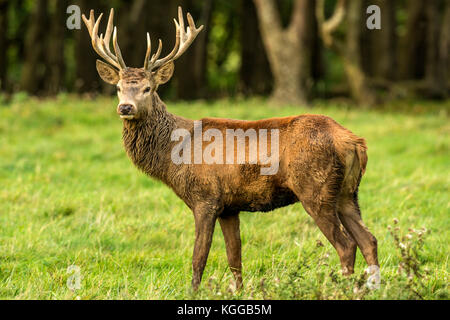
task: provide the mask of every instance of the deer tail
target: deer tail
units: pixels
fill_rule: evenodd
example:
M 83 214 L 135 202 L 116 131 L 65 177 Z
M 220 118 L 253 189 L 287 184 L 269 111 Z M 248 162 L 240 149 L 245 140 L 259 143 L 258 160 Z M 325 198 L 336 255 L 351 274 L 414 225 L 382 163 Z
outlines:
M 359 138 L 357 142 L 356 143 L 356 153 L 359 161 L 359 165 L 361 174 L 361 176 L 365 173 L 368 160 L 367 151 L 367 146 L 365 141 L 363 138 Z
M 345 167 L 345 170 L 343 182 L 343 187 L 346 192 L 351 194 L 357 191 L 360 181 L 366 170 L 368 158 L 367 153 L 367 148 L 365 140 L 352 134 L 348 134 L 344 139 L 339 139 L 337 145 L 338 153 Z

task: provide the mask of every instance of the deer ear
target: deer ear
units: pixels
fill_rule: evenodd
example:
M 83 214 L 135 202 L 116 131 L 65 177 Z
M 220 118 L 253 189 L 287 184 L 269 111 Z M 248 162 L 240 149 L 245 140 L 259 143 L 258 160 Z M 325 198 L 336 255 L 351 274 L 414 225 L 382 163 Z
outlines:
M 114 68 L 108 64 L 100 60 L 96 60 L 96 66 L 98 73 L 102 79 L 104 81 L 110 84 L 115 85 L 119 82 L 120 78 L 119 77 L 119 71 L 118 71 Z
M 174 62 L 170 61 L 159 68 L 154 74 L 154 79 L 157 85 L 163 84 L 169 81 L 171 78 L 173 74 L 174 70 Z

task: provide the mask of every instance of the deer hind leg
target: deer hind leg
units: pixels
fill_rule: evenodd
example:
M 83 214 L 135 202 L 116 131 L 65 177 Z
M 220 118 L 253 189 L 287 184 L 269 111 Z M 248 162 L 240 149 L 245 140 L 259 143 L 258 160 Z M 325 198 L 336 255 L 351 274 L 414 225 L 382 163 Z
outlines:
M 219 221 L 224 237 L 229 267 L 234 276 L 236 283 L 236 289 L 242 289 L 242 274 L 241 251 L 240 222 L 238 214 L 233 214 L 219 217 Z
M 313 191 L 306 193 L 305 190 L 296 193 L 306 211 L 312 217 L 319 228 L 336 250 L 339 256 L 343 274 L 346 275 L 353 273 L 357 243 L 349 233 L 339 219 L 337 210 L 336 197 L 330 189 L 326 186 L 320 187 L 318 192 L 313 192 Z
M 377 240 L 370 232 L 363 222 L 361 216 L 356 193 L 352 194 L 354 195 L 341 196 L 338 202 L 338 210 L 340 219 L 347 230 L 355 240 L 369 266 L 375 265 L 378 266 L 377 247 Z
M 335 208 L 326 206 L 321 206 L 321 208 L 316 210 L 305 207 L 306 211 L 310 214 L 322 232 L 336 250 L 339 256 L 343 274 L 347 275 L 354 273 L 354 268 L 356 249 L 356 242 L 347 231 L 339 219 Z
M 348 226 L 344 223 L 343 219 L 342 212 L 338 209 L 337 213 L 339 220 L 343 226 L 346 232 L 353 240 L 352 244 L 348 250 L 349 252 L 348 257 L 349 255 L 348 263 L 346 267 L 347 268 L 347 272 L 345 274 L 349 275 L 354 273 L 354 267 L 356 259 L 357 244 L 356 240 L 346 227 Z

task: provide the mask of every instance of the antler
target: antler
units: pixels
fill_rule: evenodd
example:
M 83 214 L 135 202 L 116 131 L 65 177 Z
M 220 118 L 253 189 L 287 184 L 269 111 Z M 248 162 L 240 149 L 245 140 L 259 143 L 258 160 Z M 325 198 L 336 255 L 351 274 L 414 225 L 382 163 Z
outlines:
M 162 47 L 162 42 L 163 41 L 159 40 L 159 45 L 156 53 L 150 59 L 151 49 L 151 43 L 150 36 L 147 32 L 147 51 L 144 64 L 144 70 L 152 70 L 157 68 L 161 66 L 170 61 L 173 61 L 179 58 L 189 47 L 203 28 L 203 25 L 198 28 L 196 28 L 194 21 L 190 13 L 187 13 L 187 17 L 189 25 L 185 31 L 185 27 L 182 9 L 181 7 L 178 7 L 178 20 L 174 19 L 176 30 L 176 40 L 175 45 L 172 51 L 165 57 L 161 59 L 158 59 L 161 53 Z
M 83 13 L 82 17 L 85 24 L 89 32 L 90 36 L 92 40 L 92 45 L 97 54 L 107 62 L 113 66 L 121 70 L 126 68 L 117 40 L 117 28 L 113 26 L 114 9 L 111 9 L 107 27 L 104 38 L 102 33 L 99 38 L 98 33 L 99 25 L 103 14 L 102 12 L 96 21 L 94 15 L 94 10 L 91 10 L 89 20 Z M 110 45 L 111 35 L 113 35 L 113 44 L 115 55 L 110 51 Z

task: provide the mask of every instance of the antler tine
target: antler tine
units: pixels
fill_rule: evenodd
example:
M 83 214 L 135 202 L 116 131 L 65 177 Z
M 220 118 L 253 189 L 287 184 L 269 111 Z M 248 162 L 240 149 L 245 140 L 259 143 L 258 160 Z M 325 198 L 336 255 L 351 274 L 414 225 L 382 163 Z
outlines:
M 90 36 L 92 37 L 92 31 L 94 24 L 94 14 L 93 10 L 90 10 L 90 16 L 88 20 L 84 14 L 83 13 L 82 18 L 88 30 Z
M 107 53 L 103 48 L 104 47 L 103 42 L 103 36 L 102 34 L 99 38 L 98 35 L 98 31 L 101 20 L 103 16 L 103 13 L 101 13 L 95 23 L 92 30 L 91 31 L 92 45 L 94 49 L 99 55 L 101 57 L 107 61 L 107 62 L 120 69 L 120 66 L 114 58 L 115 57 L 110 57 Z
M 195 39 L 199 33 L 203 29 L 203 25 L 198 28 L 195 27 L 194 21 L 191 15 L 187 12 L 187 17 L 189 26 L 185 31 L 185 26 L 182 9 L 181 7 L 178 7 L 178 21 L 174 19 L 176 30 L 176 40 L 175 45 L 172 51 L 165 57 L 161 59 L 158 59 L 160 55 L 162 47 L 161 39 L 160 41 L 157 53 L 153 55 L 149 63 L 147 63 L 147 57 L 143 67 L 147 70 L 151 70 L 157 68 L 170 61 L 173 61 L 177 59 L 185 52 Z
M 182 44 L 186 41 L 187 37 L 186 33 L 184 32 L 185 28 L 184 20 L 183 15 L 182 9 L 180 5 L 178 8 L 178 15 L 179 25 L 182 32 L 181 38 Z
M 150 61 L 149 68 L 152 68 L 152 66 L 159 57 L 161 53 L 162 49 L 162 43 L 161 39 L 159 39 L 159 43 L 157 51 L 153 56 L 152 54 L 152 57 Z
M 126 69 L 126 66 L 122 56 L 120 48 L 118 44 L 117 35 L 117 29 L 118 28 L 114 27 L 113 40 L 113 45 L 115 53 L 116 53 L 117 59 L 122 69 Z
M 148 68 L 149 60 L 151 52 L 151 41 L 149 33 L 147 31 L 147 49 L 145 58 L 144 63 L 144 69 L 147 70 Z
M 196 38 L 198 34 L 202 31 L 204 26 L 202 25 L 198 28 L 196 28 L 195 23 L 190 13 L 188 11 L 187 16 L 189 27 L 187 27 L 187 31 L 185 32 L 183 26 L 182 33 L 183 33 L 182 37 L 183 41 L 180 47 L 180 48 L 174 58 L 174 60 L 178 59 L 189 47 Z M 179 12 L 181 12 L 181 16 L 180 25 L 183 24 L 184 26 L 184 21 L 182 13 L 181 7 L 179 7 Z
M 102 33 L 99 38 L 98 31 L 101 20 L 103 16 L 103 13 L 100 14 L 97 20 L 95 20 L 94 11 L 95 10 L 91 10 L 89 19 L 87 19 L 84 14 L 82 17 L 90 35 L 92 41 L 92 45 L 97 54 L 102 58 L 108 63 L 120 70 L 127 68 L 122 57 L 120 49 L 117 42 L 116 28 L 114 28 L 113 44 L 116 55 L 112 54 L 110 50 L 110 42 L 113 26 L 113 21 L 114 11 L 112 8 L 110 14 L 108 21 L 108 24 L 104 38 Z
M 108 20 L 107 28 L 105 34 L 105 38 L 104 38 L 106 43 L 109 44 L 113 30 L 113 26 L 114 10 L 115 9 L 111 8 L 110 13 Z
M 159 66 L 163 65 L 169 61 L 174 59 L 173 58 L 177 53 L 180 46 L 180 29 L 178 24 L 175 20 L 176 34 L 176 41 L 173 50 L 165 57 L 161 59 L 156 60 L 159 57 L 156 57 L 152 67 L 155 68 L 159 67 Z M 159 52 L 160 54 L 160 49 Z
M 107 27 L 104 38 L 100 37 L 102 41 L 101 41 L 103 49 L 108 55 L 111 59 L 115 59 L 115 56 L 111 53 L 110 48 L 110 42 L 113 31 L 113 22 L 114 14 L 114 10 L 112 7 L 109 17 Z

